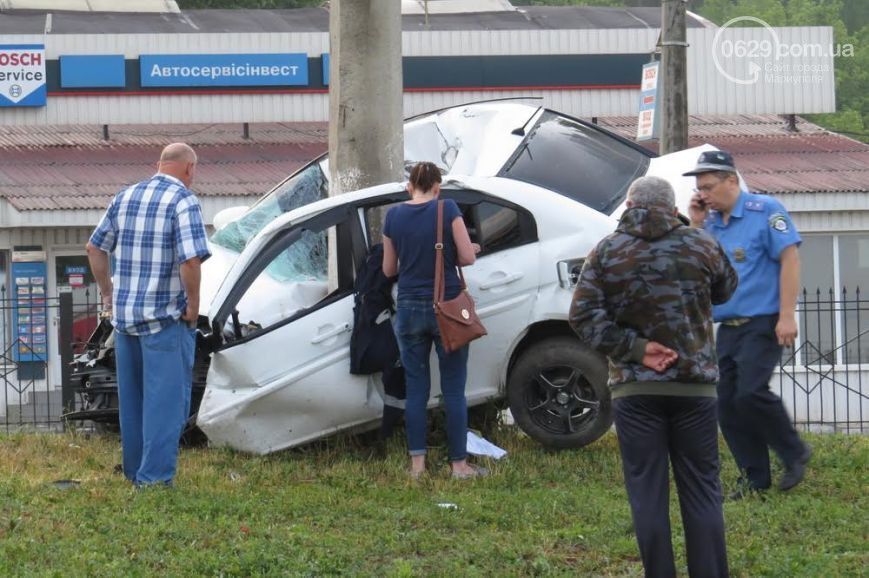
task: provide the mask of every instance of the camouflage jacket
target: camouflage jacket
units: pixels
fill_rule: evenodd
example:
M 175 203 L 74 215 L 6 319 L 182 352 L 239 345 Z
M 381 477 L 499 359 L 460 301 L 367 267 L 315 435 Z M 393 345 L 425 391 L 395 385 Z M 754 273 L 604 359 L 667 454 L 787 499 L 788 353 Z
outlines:
M 570 324 L 581 340 L 610 359 L 609 382 L 615 398 L 620 387 L 626 384 L 637 384 L 622 389 L 621 396 L 639 393 L 664 394 L 714 395 L 714 389 L 706 386 L 705 393 L 692 393 L 700 390 L 683 387 L 689 384 L 715 384 L 718 379 L 718 367 L 713 335 L 712 305 L 726 302 L 737 287 L 738 277 L 718 242 L 702 230 L 685 226 L 674 215 L 655 209 L 631 208 L 624 213 L 615 232 L 603 239 L 589 255 L 583 267 L 569 313 Z M 664 373 L 659 373 L 642 365 L 645 346 L 650 339 L 678 351 L 679 360 Z

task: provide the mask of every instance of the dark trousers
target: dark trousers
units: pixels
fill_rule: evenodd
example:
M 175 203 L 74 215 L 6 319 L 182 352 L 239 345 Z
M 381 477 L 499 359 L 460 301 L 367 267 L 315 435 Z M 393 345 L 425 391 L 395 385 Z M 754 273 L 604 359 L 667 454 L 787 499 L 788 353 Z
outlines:
M 754 317 L 749 322 L 737 327 L 721 325 L 718 332 L 717 345 L 720 374 L 718 390 L 720 424 L 722 432 L 738 466 L 752 489 L 765 489 L 771 486 L 769 447 L 775 452 L 786 466 L 794 463 L 804 453 L 804 446 L 793 426 L 780 398 L 769 390 L 769 380 L 780 360 L 782 349 L 775 334 L 778 315 Z
M 684 529 L 689 576 L 694 577 L 726 577 L 728 573 L 718 455 L 716 399 L 705 397 L 644 396 L 619 397 L 613 401 L 615 421 L 623 464 L 624 476 L 638 543 L 646 577 L 676 577 L 669 514 L 669 460 L 672 462 Z

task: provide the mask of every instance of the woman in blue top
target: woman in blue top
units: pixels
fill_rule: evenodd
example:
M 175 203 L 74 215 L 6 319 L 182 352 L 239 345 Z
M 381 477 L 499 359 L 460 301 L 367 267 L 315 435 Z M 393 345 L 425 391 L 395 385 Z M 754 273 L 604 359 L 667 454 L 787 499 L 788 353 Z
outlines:
M 468 346 L 448 354 L 443 350 L 433 307 L 437 210 L 441 176 L 438 167 L 428 161 L 413 166 L 407 188 L 412 199 L 388 210 L 383 229 L 383 272 L 388 278 L 399 273 L 397 310 L 394 327 L 406 376 L 406 431 L 411 464 L 410 475 L 417 479 L 425 470 L 427 411 L 431 381 L 429 359 L 433 342 L 438 353 L 442 392 L 447 418 L 448 455 L 454 478 L 467 478 L 485 475 L 486 471 L 467 463 L 467 405 L 465 397 Z M 445 299 L 449 300 L 457 296 L 462 288 L 455 266 L 473 265 L 479 246 L 471 242 L 458 206 L 452 199 L 444 202 L 444 225 Z

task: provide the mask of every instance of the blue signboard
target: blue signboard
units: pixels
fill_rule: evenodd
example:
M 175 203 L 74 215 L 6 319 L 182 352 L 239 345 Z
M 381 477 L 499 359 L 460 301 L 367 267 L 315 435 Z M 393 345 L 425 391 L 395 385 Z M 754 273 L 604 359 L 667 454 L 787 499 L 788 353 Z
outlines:
M 60 71 L 60 83 L 62 88 L 123 88 L 126 84 L 124 55 L 63 55 L 59 57 Z
M 44 362 L 48 359 L 47 342 L 46 266 L 44 261 L 36 262 L 12 262 L 11 272 L 14 290 L 15 306 L 13 314 L 13 326 L 14 360 L 22 362 Z
M 46 102 L 46 76 L 44 44 L 26 44 L 24 45 L 0 45 L 0 107 L 44 106 Z
M 328 53 L 321 54 L 322 69 L 323 83 L 325 86 L 329 86 L 330 62 L 330 57 Z
M 227 54 L 205 55 L 188 54 L 184 55 L 141 55 L 139 59 L 140 65 L 141 86 L 146 87 L 280 86 L 308 84 L 308 64 L 307 55 L 303 53 L 294 54 Z

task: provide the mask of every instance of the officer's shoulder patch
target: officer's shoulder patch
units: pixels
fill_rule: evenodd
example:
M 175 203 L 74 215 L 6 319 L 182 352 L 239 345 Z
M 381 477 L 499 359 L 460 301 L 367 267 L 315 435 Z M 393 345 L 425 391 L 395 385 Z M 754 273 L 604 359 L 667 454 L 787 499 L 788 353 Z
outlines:
M 788 221 L 784 214 L 780 213 L 775 213 L 769 217 L 769 221 L 768 221 L 771 228 L 779 232 L 784 233 L 788 231 L 789 227 Z
M 749 200 L 744 202 L 744 207 L 746 210 L 757 211 L 763 211 L 765 208 L 765 202 L 758 200 Z

